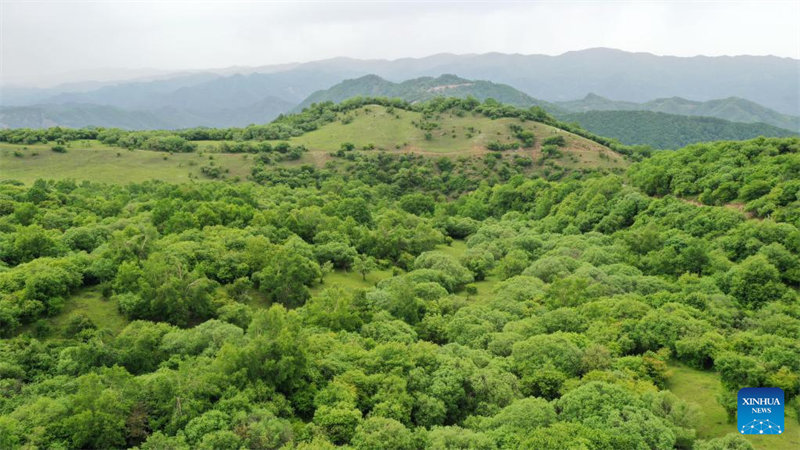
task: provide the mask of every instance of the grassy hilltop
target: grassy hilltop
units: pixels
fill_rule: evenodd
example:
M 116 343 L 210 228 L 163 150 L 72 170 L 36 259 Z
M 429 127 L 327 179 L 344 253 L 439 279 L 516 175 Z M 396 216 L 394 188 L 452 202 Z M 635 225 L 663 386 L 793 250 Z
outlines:
M 539 169 L 545 165 L 570 170 L 611 170 L 624 168 L 628 164 L 624 156 L 597 142 L 545 123 L 510 117 L 491 118 L 479 113 L 447 110 L 427 118 L 423 112 L 378 105 L 366 105 L 338 113 L 316 129 L 285 139 L 266 139 L 273 146 L 285 141 L 294 146 L 304 146 L 305 150 L 299 158 L 277 162 L 277 166 L 297 166 L 307 164 L 319 168 L 336 159 L 335 154 L 343 145 L 352 144 L 354 150 L 368 153 L 413 154 L 429 157 L 480 158 L 489 153 L 500 153 L 501 159 L 530 158 L 533 163 L 528 171 Z M 1 179 L 15 179 L 28 182 L 41 178 L 88 180 L 106 182 L 140 182 L 150 179 L 177 182 L 206 178 L 201 168 L 211 165 L 221 168 L 221 177 L 246 181 L 257 161 L 257 154 L 227 152 L 225 147 L 235 145 L 238 139 L 196 140 L 194 151 L 166 153 L 137 148 L 122 148 L 92 139 L 81 139 L 65 143 L 66 153 L 52 152 L 53 143 L 14 144 L 0 142 Z M 490 150 L 492 143 L 509 146 L 520 141 L 512 130 L 514 125 L 533 133 L 534 139 L 530 145 L 501 151 Z M 562 136 L 564 140 L 553 153 L 544 155 L 542 149 L 547 139 Z
M 424 121 L 421 113 L 413 111 L 390 110 L 380 105 L 360 108 L 344 115 L 337 121 L 298 137 L 289 139 L 294 143 L 304 145 L 312 151 L 330 152 L 340 149 L 342 143 L 353 143 L 356 148 L 374 147 L 380 150 L 418 153 L 431 156 L 448 156 L 481 155 L 489 151 L 488 146 L 493 142 L 508 144 L 518 141 L 508 126 L 515 124 L 533 132 L 538 139 L 530 148 L 521 148 L 513 151 L 537 157 L 541 155 L 542 141 L 551 136 L 564 136 L 566 143 L 561 150 L 565 157 L 557 159 L 566 166 L 607 167 L 621 167 L 625 165 L 622 157 L 604 146 L 585 138 L 543 123 L 509 118 L 490 119 L 479 115 L 458 116 L 452 113 L 442 114 L 435 129 L 426 131 L 414 125 Z M 608 158 L 601 160 L 601 154 Z

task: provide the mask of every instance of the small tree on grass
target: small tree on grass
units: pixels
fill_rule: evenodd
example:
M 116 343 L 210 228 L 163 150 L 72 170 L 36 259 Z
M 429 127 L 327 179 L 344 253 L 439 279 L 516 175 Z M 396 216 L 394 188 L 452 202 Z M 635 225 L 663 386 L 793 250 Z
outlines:
M 324 276 L 332 272 L 334 267 L 332 262 L 330 261 L 325 261 L 320 267 L 320 284 L 324 284 Z
M 353 264 L 353 268 L 356 272 L 361 274 L 364 281 L 366 281 L 366 275 L 371 272 L 377 269 L 377 265 L 374 257 L 370 256 L 362 255 L 358 255 L 354 260 Z

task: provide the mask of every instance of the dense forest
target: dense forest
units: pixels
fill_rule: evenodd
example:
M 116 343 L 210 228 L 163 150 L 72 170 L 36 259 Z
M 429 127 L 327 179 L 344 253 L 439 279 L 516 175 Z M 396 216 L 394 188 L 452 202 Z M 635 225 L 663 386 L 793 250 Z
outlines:
M 797 140 L 773 140 L 761 138 L 756 140 L 737 142 L 723 142 L 701 145 L 695 145 L 673 152 L 660 152 L 652 158 L 631 170 L 631 179 L 646 193 L 652 195 L 672 194 L 681 197 L 695 199 L 707 205 L 725 205 L 742 208 L 750 214 L 759 218 L 771 218 L 780 222 L 787 222 L 800 227 L 800 205 L 797 200 L 800 194 L 800 155 L 797 148 Z
M 463 171 L 466 162 L 409 155 L 390 157 L 342 146 L 355 165 L 353 170 L 259 165 L 248 182 L 143 183 L 120 185 L 68 181 L 0 182 L 0 448 L 327 448 L 343 445 L 358 449 L 471 448 L 659 448 L 704 449 L 751 448 L 751 442 L 738 435 L 700 436 L 696 426 L 703 413 L 691 399 L 671 391 L 673 367 L 687 367 L 714 374 L 724 387 L 716 401 L 733 421 L 739 387 L 778 386 L 786 393 L 789 427 L 800 415 L 800 253 L 799 206 L 800 138 L 760 139 L 745 142 L 701 144 L 643 159 L 621 175 L 586 169 L 548 178 Z M 95 139 L 164 151 L 191 151 L 194 140 L 284 138 L 316 128 L 346 105 L 321 104 L 266 126 L 223 130 L 199 129 L 176 132 L 124 132 L 120 130 L 13 130 L 0 132 L 5 142 Z M 527 114 L 552 122 L 540 109 L 522 110 L 455 99 L 447 108 L 469 106 L 496 115 Z M 396 108 L 444 107 L 436 102 L 418 106 L 392 101 Z M 743 211 L 729 203 L 745 202 Z
M 741 123 L 710 117 L 688 116 L 647 111 L 591 111 L 583 113 L 564 114 L 559 116 L 564 120 L 576 123 L 590 132 L 616 139 L 627 145 L 647 145 L 657 149 L 674 149 L 695 143 L 722 140 L 741 140 L 755 138 L 759 136 L 776 137 L 797 136 L 797 132 L 762 123 Z

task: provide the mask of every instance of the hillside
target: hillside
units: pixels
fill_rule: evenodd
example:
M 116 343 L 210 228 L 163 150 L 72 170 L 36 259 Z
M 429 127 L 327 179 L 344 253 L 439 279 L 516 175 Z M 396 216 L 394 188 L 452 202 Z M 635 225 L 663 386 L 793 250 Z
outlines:
M 423 123 L 422 114 L 415 112 L 391 110 L 380 106 L 370 106 L 344 115 L 343 119 L 329 124 L 296 138 L 291 138 L 290 143 L 307 146 L 311 151 L 334 152 L 340 150 L 343 143 L 352 143 L 356 149 L 371 148 L 393 152 L 409 152 L 433 157 L 444 156 L 456 157 L 467 156 L 479 156 L 494 152 L 489 149 L 492 144 L 513 145 L 519 141 L 510 130 L 510 125 L 518 125 L 536 136 L 535 143 L 529 148 L 518 148 L 502 152 L 507 157 L 530 157 L 534 160 L 547 159 L 549 165 L 572 169 L 609 169 L 626 167 L 627 163 L 622 156 L 593 141 L 542 123 L 506 118 L 491 120 L 477 115 L 467 116 L 445 113 L 433 117 L 428 123 L 435 123 L 436 127 L 427 132 L 415 124 Z M 543 157 L 542 148 L 545 139 L 561 135 L 565 140 L 555 155 Z
M 542 123 L 508 118 L 492 120 L 477 114 L 460 115 L 449 112 L 442 113 L 427 119 L 419 112 L 405 111 L 378 106 L 368 106 L 340 115 L 338 120 L 298 137 L 289 138 L 290 143 L 302 145 L 313 151 L 336 152 L 345 143 L 353 144 L 356 149 L 373 148 L 380 150 L 419 153 L 424 155 L 437 156 L 481 155 L 490 152 L 491 143 L 510 144 L 519 142 L 510 129 L 510 125 L 517 125 L 530 132 L 537 138 L 530 148 L 517 148 L 506 153 L 540 157 L 544 140 L 556 136 L 563 136 L 566 142 L 560 149 L 561 155 L 553 158 L 559 165 L 573 168 L 580 167 L 623 167 L 625 163 L 622 156 L 593 141 Z M 429 130 L 419 127 L 423 123 L 433 126 Z
M 718 118 L 735 122 L 750 123 L 764 123 L 780 128 L 796 131 L 800 131 L 800 117 L 783 114 L 742 98 L 732 97 L 701 102 L 688 100 L 680 97 L 663 98 L 641 103 L 618 101 L 613 100 L 594 94 L 590 94 L 580 100 L 557 102 L 557 106 L 570 113 L 594 111 L 625 110 L 629 111 L 638 110 L 690 116 L 702 116 Z M 555 114 L 563 113 L 556 110 L 551 110 Z
M 243 181 L 280 167 L 310 166 L 320 169 L 350 170 L 355 160 L 383 155 L 393 158 L 415 155 L 432 159 L 443 157 L 471 162 L 465 166 L 473 182 L 486 175 L 479 172 L 484 168 L 492 172 L 536 174 L 559 178 L 572 171 L 617 171 L 629 165 L 625 156 L 605 146 L 602 138 L 585 137 L 532 119 L 531 112 L 489 102 L 481 104 L 474 100 L 460 100 L 451 98 L 413 104 L 396 101 L 362 99 L 338 105 L 322 104 L 296 115 L 288 115 L 268 125 L 226 129 L 193 129 L 178 131 L 62 130 L 10 130 L 0 133 L 0 157 L 3 167 L 3 177 L 31 181 L 41 177 L 73 178 L 78 180 L 136 182 L 148 179 L 177 180 L 224 178 Z M 66 140 L 65 153 L 51 151 L 52 140 Z
M 501 103 L 519 107 L 542 106 L 549 110 L 557 110 L 558 108 L 547 102 L 535 99 L 522 92 L 507 85 L 481 80 L 467 80 L 454 75 L 445 74 L 435 78 L 431 77 L 423 77 L 396 83 L 391 82 L 375 75 L 368 75 L 356 79 L 346 80 L 325 90 L 315 92 L 298 105 L 294 110 L 300 110 L 314 103 L 329 101 L 337 103 L 357 96 L 399 98 L 414 103 L 438 97 L 455 97 L 460 98 L 473 97 L 481 101 L 491 98 Z
M 736 140 L 749 139 L 760 136 L 775 137 L 796 136 L 796 132 L 761 123 L 738 123 L 715 118 L 686 116 L 646 111 L 591 111 L 583 113 L 576 113 L 560 115 L 561 119 L 570 122 L 575 122 L 592 133 L 617 139 L 626 145 L 648 145 L 660 149 L 674 149 L 694 143 L 721 140 Z
M 673 152 L 660 152 L 633 167 L 629 172 L 631 181 L 649 195 L 666 195 L 670 194 L 707 205 L 730 206 L 743 210 L 756 217 L 767 218 L 800 226 L 800 199 L 797 195 L 800 190 L 798 179 L 800 163 L 800 138 L 786 139 L 774 139 L 760 138 L 752 141 L 707 143 L 690 146 Z M 742 164 L 743 156 L 748 160 Z

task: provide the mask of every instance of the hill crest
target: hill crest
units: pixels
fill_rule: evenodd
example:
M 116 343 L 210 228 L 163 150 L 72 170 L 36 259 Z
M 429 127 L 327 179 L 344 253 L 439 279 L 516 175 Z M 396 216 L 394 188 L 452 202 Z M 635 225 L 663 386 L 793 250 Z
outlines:
M 330 101 L 336 103 L 355 97 L 376 97 L 399 98 L 414 103 L 428 100 L 438 97 L 455 97 L 460 98 L 473 97 L 481 101 L 491 98 L 501 103 L 519 107 L 541 106 L 551 110 L 559 109 L 550 103 L 532 97 L 508 85 L 484 80 L 471 80 L 452 74 L 443 74 L 436 77 L 428 76 L 415 78 L 396 83 L 374 74 L 370 74 L 361 77 L 345 80 L 327 89 L 316 91 L 297 106 L 293 111 L 300 111 L 312 104 Z

